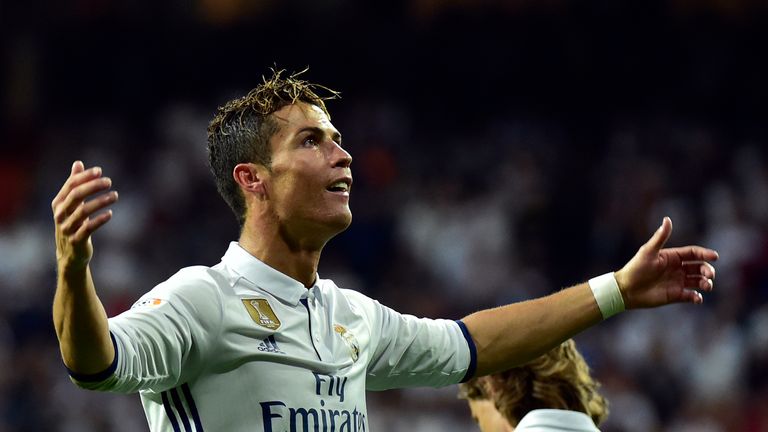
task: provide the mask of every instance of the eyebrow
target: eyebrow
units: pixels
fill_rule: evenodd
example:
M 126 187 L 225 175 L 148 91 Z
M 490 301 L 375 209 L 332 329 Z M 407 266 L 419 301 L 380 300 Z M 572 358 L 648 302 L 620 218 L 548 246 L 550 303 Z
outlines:
M 323 135 L 327 134 L 325 130 L 321 128 L 313 126 L 309 126 L 301 129 L 296 133 L 297 137 L 300 133 L 309 132 L 316 134 Z M 334 131 L 331 135 L 331 138 L 335 141 L 340 144 L 342 141 L 342 136 L 338 131 Z

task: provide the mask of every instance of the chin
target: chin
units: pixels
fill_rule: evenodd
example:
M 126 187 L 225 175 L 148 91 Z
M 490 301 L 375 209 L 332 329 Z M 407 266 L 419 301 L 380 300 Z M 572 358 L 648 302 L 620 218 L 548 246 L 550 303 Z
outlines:
M 335 215 L 329 220 L 327 225 L 329 229 L 333 231 L 334 236 L 346 230 L 351 224 L 352 220 L 352 214 L 348 209 L 345 211 Z
M 351 212 L 347 211 L 334 214 L 327 214 L 320 217 L 316 215 L 310 220 L 305 221 L 304 228 L 309 236 L 319 236 L 329 239 L 339 234 L 347 229 L 351 225 L 352 217 Z
M 339 215 L 339 217 L 335 219 L 331 225 L 332 225 L 337 229 L 339 233 L 347 229 L 351 224 L 352 220 L 352 216 L 351 212 L 347 212 L 347 213 L 343 215 Z

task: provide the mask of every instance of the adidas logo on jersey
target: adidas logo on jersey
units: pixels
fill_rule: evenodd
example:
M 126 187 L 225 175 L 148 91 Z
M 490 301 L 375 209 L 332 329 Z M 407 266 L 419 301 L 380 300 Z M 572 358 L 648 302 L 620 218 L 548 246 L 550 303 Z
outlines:
M 286 354 L 285 352 L 281 350 L 277 344 L 273 335 L 271 335 L 265 339 L 259 344 L 258 349 L 260 351 L 273 353 Z

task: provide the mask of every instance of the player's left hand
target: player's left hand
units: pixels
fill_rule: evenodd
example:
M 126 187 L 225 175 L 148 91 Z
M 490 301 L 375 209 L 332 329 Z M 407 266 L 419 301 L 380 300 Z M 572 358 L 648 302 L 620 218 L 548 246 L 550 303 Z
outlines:
M 674 303 L 702 303 L 703 299 L 701 292 L 710 292 L 713 288 L 713 280 L 715 276 L 715 268 L 708 262 L 717 260 L 718 256 L 716 251 L 698 246 L 690 246 L 662 249 L 672 233 L 672 223 L 669 217 L 665 217 L 660 227 L 623 268 L 615 273 L 624 301 L 626 309 L 654 307 Z

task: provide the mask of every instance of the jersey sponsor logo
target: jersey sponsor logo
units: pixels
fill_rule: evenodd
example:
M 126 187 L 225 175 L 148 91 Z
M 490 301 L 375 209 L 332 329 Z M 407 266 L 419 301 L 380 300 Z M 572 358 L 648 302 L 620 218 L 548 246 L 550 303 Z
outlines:
M 309 406 L 290 406 L 285 401 L 275 400 L 260 402 L 264 432 L 363 432 L 367 430 L 367 416 L 364 409 L 358 410 L 357 405 L 349 406 L 350 400 L 345 405 L 345 388 L 349 377 L 322 374 L 313 372 L 315 387 L 315 394 L 318 398 L 314 404 L 309 401 Z M 333 409 L 334 406 L 340 409 Z
M 258 350 L 260 351 L 274 353 L 283 354 L 287 354 L 281 350 L 275 340 L 274 335 L 270 335 L 270 336 L 264 339 L 259 345 Z
M 326 408 L 325 400 L 320 400 L 320 406 L 308 407 L 293 407 L 280 400 L 260 402 L 262 414 L 263 428 L 265 432 L 287 431 L 294 432 L 365 432 L 367 428 L 367 414 L 353 406 L 352 411 L 348 409 L 336 409 Z
M 281 323 L 266 299 L 241 299 L 252 319 L 259 325 L 274 331 L 280 327 Z
M 131 309 L 139 308 L 144 307 L 153 307 L 158 306 L 166 302 L 166 300 L 157 298 L 149 298 L 145 299 L 142 299 L 138 301 L 131 306 Z
M 352 333 L 342 325 L 336 324 L 334 326 L 334 330 L 342 339 L 348 347 L 350 351 L 350 355 L 353 361 L 357 361 L 359 357 L 360 350 L 358 341 Z

